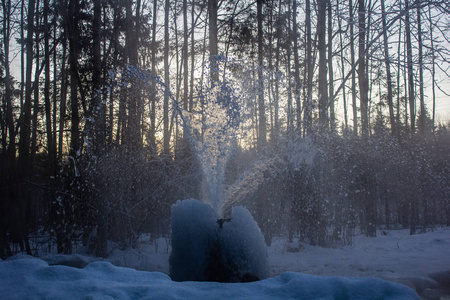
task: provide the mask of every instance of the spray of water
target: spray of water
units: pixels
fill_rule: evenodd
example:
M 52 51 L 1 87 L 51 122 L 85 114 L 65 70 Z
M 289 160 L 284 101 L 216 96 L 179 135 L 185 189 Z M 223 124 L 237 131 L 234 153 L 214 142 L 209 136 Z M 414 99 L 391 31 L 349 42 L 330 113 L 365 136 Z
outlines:
M 214 86 L 203 93 L 203 104 L 196 111 L 190 112 L 183 109 L 168 88 L 159 77 L 154 77 L 153 79 L 163 91 L 168 94 L 176 110 L 180 117 L 192 149 L 198 161 L 202 171 L 203 201 L 210 204 L 219 217 L 222 217 L 224 200 L 223 193 L 223 185 L 225 174 L 226 165 L 235 144 L 235 139 L 237 132 L 239 113 L 239 105 L 237 102 L 238 98 L 230 87 L 223 83 Z
M 226 58 L 222 56 L 217 56 L 215 65 L 219 68 L 215 72 L 220 73 L 220 81 L 213 83 L 209 80 L 209 74 L 205 74 L 203 86 L 208 88 L 199 88 L 196 105 L 193 111 L 186 111 L 168 87 L 160 77 L 153 74 L 148 70 L 144 70 L 131 66 L 119 72 L 110 72 L 111 81 L 120 86 L 120 82 L 115 81 L 116 76 L 122 77 L 127 76 L 133 80 L 137 80 L 142 84 L 154 87 L 161 93 L 168 95 L 174 109 L 180 118 L 192 150 L 201 168 L 202 174 L 202 201 L 210 204 L 219 217 L 223 217 L 223 207 L 225 200 L 223 187 L 226 165 L 237 141 L 238 137 L 242 139 L 243 132 L 238 130 L 245 117 L 242 109 L 246 103 L 252 103 L 259 86 L 252 79 L 256 71 L 255 67 L 250 66 L 245 62 L 239 60 Z M 126 79 L 121 85 L 127 85 Z M 278 77 L 276 81 L 283 82 Z

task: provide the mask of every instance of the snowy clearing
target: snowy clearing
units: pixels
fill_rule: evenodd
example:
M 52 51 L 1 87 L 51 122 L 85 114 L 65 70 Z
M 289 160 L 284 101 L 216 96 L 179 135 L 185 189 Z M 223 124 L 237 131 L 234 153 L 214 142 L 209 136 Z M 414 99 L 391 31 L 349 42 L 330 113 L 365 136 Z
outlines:
M 390 231 L 387 235 L 379 235 L 375 238 L 356 236 L 352 247 L 326 248 L 315 247 L 305 244 L 289 245 L 284 238 L 275 238 L 268 252 L 272 278 L 255 283 L 233 284 L 197 282 L 174 282 L 166 275 L 169 271 L 168 260 L 171 248 L 167 246 L 168 239 L 159 239 L 151 245 L 147 236 L 143 238 L 138 249 L 130 249 L 123 251 L 116 249 L 108 259 L 113 264 L 152 272 L 141 272 L 127 268 L 116 267 L 106 262 L 91 262 L 97 259 L 78 255 L 67 256 L 57 255 L 48 255 L 41 258 L 48 262 L 25 256 L 17 256 L 0 263 L 0 295 L 6 299 L 87 299 L 144 299 L 228 299 L 232 298 L 251 299 L 334 299 L 338 297 L 345 299 L 417 299 L 405 285 L 414 288 L 422 299 L 450 299 L 450 228 L 440 228 L 428 233 L 410 236 L 407 230 Z M 61 264 L 79 267 L 90 264 L 82 269 L 64 266 L 47 266 Z M 298 252 L 289 252 L 287 248 L 300 248 Z M 388 281 L 379 280 L 372 277 L 382 278 Z
M 6 299 L 356 299 L 396 299 L 401 300 L 418 299 L 413 290 L 403 285 L 389 282 L 374 278 L 321 277 L 290 272 L 286 272 L 278 276 L 261 281 L 250 283 L 184 282 L 174 282 L 167 275 L 157 272 L 137 271 L 129 268 L 117 267 L 107 262 L 100 261 L 92 263 L 82 269 L 59 265 L 55 266 L 50 266 L 42 260 L 25 257 L 0 263 L 0 275 L 2 282 L 0 293 Z

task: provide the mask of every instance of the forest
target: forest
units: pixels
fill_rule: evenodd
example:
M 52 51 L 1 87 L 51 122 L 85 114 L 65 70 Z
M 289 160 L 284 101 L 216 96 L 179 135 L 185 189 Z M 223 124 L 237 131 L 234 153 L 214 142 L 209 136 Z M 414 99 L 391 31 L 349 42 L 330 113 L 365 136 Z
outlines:
M 440 225 L 450 226 L 450 121 L 439 119 L 438 98 L 450 101 L 450 3 L 446 0 L 142 0 L 0 0 L 0 127 L 0 255 L 3 259 L 20 252 L 35 255 L 53 251 L 60 253 L 84 252 L 106 258 L 113 247 L 135 247 L 140 235 L 150 233 L 153 238 L 170 235 L 170 208 L 177 200 L 221 197 L 224 216 L 235 205 L 245 206 L 251 211 L 269 245 L 274 236 L 297 237 L 313 245 L 328 247 L 351 244 L 356 231 L 369 236 L 399 228 L 409 228 L 411 234 L 420 234 Z M 213 194 L 207 187 L 212 180 L 221 190 Z

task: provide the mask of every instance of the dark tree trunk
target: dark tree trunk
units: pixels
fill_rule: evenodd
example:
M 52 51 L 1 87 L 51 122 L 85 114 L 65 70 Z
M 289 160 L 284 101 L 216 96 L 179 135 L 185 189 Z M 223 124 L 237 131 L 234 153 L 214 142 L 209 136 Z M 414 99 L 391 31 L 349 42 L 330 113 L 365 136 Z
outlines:
M 294 38 L 293 36 L 294 44 L 294 50 L 293 48 L 294 56 L 294 78 L 295 82 L 294 87 L 294 93 L 296 101 L 296 107 L 297 111 L 296 118 L 296 123 L 297 127 L 296 129 L 299 134 L 302 132 L 302 110 L 300 96 L 300 65 L 298 51 L 299 51 L 298 42 L 299 37 L 297 21 L 297 0 L 293 0 L 293 30 Z
M 208 0 L 209 24 L 209 46 L 211 65 L 210 69 L 211 71 L 211 75 L 212 85 L 215 85 L 218 81 L 218 66 L 216 61 L 218 53 L 218 42 L 217 38 L 218 32 L 217 22 L 218 2 L 217 0 Z
M 90 108 L 91 122 L 88 129 L 91 141 L 91 154 L 95 157 L 101 157 L 105 150 L 105 106 L 102 102 L 101 63 L 101 15 L 102 9 L 101 4 L 101 0 L 94 0 L 93 34 L 92 53 L 93 72 L 92 83 L 93 88 Z M 96 218 L 97 224 L 96 256 L 101 257 L 105 257 L 108 255 L 107 240 L 108 213 L 108 206 L 105 197 L 99 194 L 94 191 L 94 195 L 97 207 L 97 214 Z M 92 163 L 93 167 L 92 173 L 94 177 L 93 180 L 96 186 L 100 186 L 102 182 L 96 182 L 100 180 L 100 176 L 97 172 L 97 159 L 93 159 Z
M 71 141 L 69 155 L 72 157 L 74 164 L 79 156 L 81 148 L 80 135 L 80 122 L 79 109 L 78 94 L 79 78 L 78 69 L 79 41 L 79 13 L 80 11 L 79 2 L 75 0 L 71 0 L 69 3 L 68 18 L 67 24 L 68 28 L 69 48 L 70 83 L 70 94 L 71 116 Z
M 188 94 L 189 96 L 188 79 L 189 70 L 188 67 L 188 57 L 189 59 L 188 50 L 188 27 L 187 4 L 187 0 L 183 0 L 183 6 L 182 4 L 183 14 L 183 47 L 182 51 L 183 69 L 183 106 L 184 110 L 189 111 L 189 101 Z M 186 132 L 187 128 L 186 126 L 183 126 L 183 140 L 186 140 L 188 133 Z
M 353 130 L 355 135 L 357 134 L 358 130 L 358 122 L 356 94 L 356 88 L 355 61 L 355 57 L 354 34 L 354 25 L 355 21 L 353 7 L 353 0 L 349 0 L 349 12 L 350 16 L 349 20 L 350 24 L 350 48 L 351 64 L 352 68 L 351 71 L 352 81 L 351 85 L 352 93 L 352 97 L 353 119 Z
M 324 132 L 328 130 L 329 119 L 328 118 L 328 96 L 327 73 L 326 44 L 326 14 L 327 0 L 318 0 L 318 18 L 317 29 L 318 41 L 319 63 L 319 84 L 318 88 L 319 110 L 319 124 L 320 130 Z
M 435 51 L 433 33 L 433 29 L 434 25 L 432 19 L 431 10 L 431 6 L 429 6 L 428 9 L 428 16 L 430 23 L 430 40 L 431 52 L 431 56 L 432 62 L 431 60 L 432 67 L 431 71 L 432 81 L 432 119 L 433 133 L 435 129 L 435 123 L 436 103 L 436 89 L 435 91 L 436 86 L 435 73 L 436 75 L 435 67 L 436 69 L 435 60 Z
M 11 28 L 11 22 L 10 18 L 11 12 L 11 0 L 2 0 L 3 20 L 3 39 L 4 45 L 5 75 L 5 88 L 4 101 L 6 104 L 6 127 L 4 133 L 2 136 L 3 141 L 2 142 L 2 150 L 5 151 L 6 149 L 6 161 L 13 168 L 14 164 L 16 154 L 15 139 L 16 135 L 15 135 L 13 114 L 12 97 L 12 89 L 10 69 L 9 60 L 10 62 L 9 52 Z M 6 147 L 6 138 L 8 136 L 8 144 Z M 11 172 L 13 172 L 12 168 Z
M 166 0 L 165 5 L 165 14 L 164 37 L 164 81 L 167 90 L 170 87 L 169 76 L 169 22 L 170 0 Z M 164 94 L 163 113 L 163 152 L 166 156 L 170 155 L 170 142 L 169 119 L 169 95 L 166 89 Z
M 387 89 L 387 97 L 389 112 L 391 131 L 395 136 L 397 128 L 396 128 L 393 104 L 392 78 L 390 70 L 390 61 L 388 44 L 387 29 L 386 23 L 385 0 L 381 0 L 382 18 L 383 33 L 384 43 L 384 58 L 386 71 Z
M 342 78 L 345 78 L 345 63 L 343 38 L 342 36 L 344 32 L 342 30 L 342 24 L 339 9 L 337 5 L 338 17 L 339 36 L 340 44 L 340 58 L 342 73 Z M 344 84 L 342 88 L 343 92 L 342 96 L 343 98 L 344 119 L 344 128 L 346 132 L 348 129 L 348 121 L 347 102 L 347 98 L 345 85 Z
M 149 135 L 150 142 L 150 146 L 153 153 L 156 153 L 156 94 L 156 88 L 155 81 L 152 81 L 151 99 L 150 118 L 150 137 Z M 152 50 L 151 56 L 151 60 L 152 76 L 156 76 L 156 51 L 157 47 L 156 42 L 156 31 L 157 9 L 157 0 L 153 0 L 153 8 L 152 33 L 151 52 Z
M 34 16 L 36 0 L 30 0 L 28 3 L 28 9 L 27 22 L 28 26 L 27 30 L 26 47 L 26 67 L 25 90 L 25 95 L 24 104 L 21 111 L 20 133 L 19 146 L 19 174 L 22 176 L 27 177 L 29 169 L 30 149 L 31 124 L 32 90 L 32 80 L 33 54 Z
M 410 128 L 412 133 L 416 132 L 415 131 L 415 100 L 414 85 L 413 62 L 412 46 L 411 37 L 411 30 L 409 14 L 409 0 L 405 0 L 405 27 L 407 55 L 408 91 L 409 98 L 410 114 Z
M 312 97 L 313 77 L 312 44 L 311 21 L 311 13 L 310 0 L 306 0 L 305 7 L 306 40 L 306 70 L 307 74 L 306 85 L 307 89 L 304 107 L 304 118 L 305 126 L 304 124 L 306 134 L 310 133 L 312 129 Z
M 140 119 L 140 107 L 141 91 L 139 87 L 139 78 L 133 74 L 133 71 L 129 70 L 128 76 L 129 86 L 124 93 L 125 100 L 128 107 L 127 123 L 124 132 L 123 141 L 126 145 L 126 147 L 132 151 L 138 151 L 142 149 L 142 145 Z M 136 0 L 136 16 L 133 16 L 131 1 L 126 1 L 126 29 L 125 46 L 126 56 L 128 60 L 128 65 L 135 68 L 138 68 L 138 49 L 140 33 L 140 10 L 141 0 Z
M 330 124 L 330 128 L 333 133 L 336 129 L 335 110 L 334 90 L 333 69 L 333 44 L 332 42 L 333 38 L 332 15 L 332 9 L 331 0 L 328 0 L 328 30 L 327 29 L 328 36 L 328 76 L 329 96 Z
M 259 124 L 258 147 L 259 152 L 260 150 L 261 152 L 266 145 L 266 126 L 265 105 L 264 94 L 263 71 L 263 21 L 263 17 L 262 10 L 263 0 L 257 0 L 257 12 L 258 34 L 258 80 L 259 84 L 258 91 L 258 102 Z
M 361 115 L 362 133 L 365 137 L 369 134 L 368 117 L 368 94 L 369 90 L 368 84 L 368 80 L 366 72 L 366 31 L 365 22 L 366 12 L 365 7 L 364 0 L 358 0 L 358 6 L 359 41 L 359 55 L 358 76 L 360 92 L 360 105 Z
M 30 175 L 33 170 L 35 165 L 35 161 L 37 150 L 37 130 L 39 125 L 38 122 L 39 107 L 40 79 L 40 45 L 40 30 L 38 30 L 40 28 L 39 1 L 40 0 L 36 0 L 35 23 L 36 21 L 35 27 L 37 30 L 35 30 L 35 70 L 33 86 L 33 96 L 34 100 L 33 107 L 31 142 L 30 165 Z
M 56 161 L 55 157 L 53 141 L 52 122 L 51 112 L 50 89 L 50 49 L 49 45 L 50 35 L 50 31 L 48 17 L 50 13 L 49 9 L 49 5 L 48 1 L 44 1 L 44 10 L 43 14 L 44 20 L 44 63 L 45 67 L 44 98 L 45 108 L 47 139 L 48 157 L 48 161 L 50 170 L 50 174 L 55 175 L 56 167 L 55 163 Z
M 63 51 L 62 49 L 61 68 L 61 80 L 60 103 L 60 117 L 59 121 L 58 142 L 58 161 L 62 162 L 63 152 L 63 144 L 65 124 L 67 95 L 68 84 L 67 83 L 66 57 L 67 55 L 67 30 L 65 29 L 62 35 L 62 42 L 61 40 Z M 65 11 L 68 9 L 66 7 L 61 8 Z
M 421 0 L 418 0 L 419 5 L 417 5 L 417 21 L 418 35 L 417 33 L 418 41 L 418 57 L 419 79 L 419 93 L 420 113 L 420 117 L 419 130 L 421 133 L 425 133 L 426 127 L 426 120 L 427 116 L 424 99 L 424 91 L 423 58 L 423 49 L 422 36 L 423 34 L 422 29 L 421 10 L 420 6 Z

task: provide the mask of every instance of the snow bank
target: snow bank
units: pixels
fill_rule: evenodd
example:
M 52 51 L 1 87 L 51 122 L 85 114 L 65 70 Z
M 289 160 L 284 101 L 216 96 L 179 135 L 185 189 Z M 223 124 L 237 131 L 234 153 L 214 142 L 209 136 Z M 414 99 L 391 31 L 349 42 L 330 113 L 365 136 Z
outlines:
M 114 266 L 108 262 L 101 261 L 92 263 L 82 269 L 65 266 L 50 266 L 45 261 L 27 257 L 0 262 L 0 294 L 2 299 L 163 299 L 263 299 L 361 299 L 410 300 L 419 299 L 414 291 L 403 285 L 389 282 L 374 278 L 359 278 L 323 277 L 287 272 L 273 278 L 250 283 L 185 282 L 174 282 L 167 275 L 157 272 L 147 272 Z
M 242 207 L 233 208 L 231 219 L 218 221 L 217 216 L 211 206 L 194 199 L 178 201 L 172 208 L 172 252 L 170 258 L 170 275 L 173 280 L 180 281 L 208 281 L 231 282 L 253 281 L 268 278 L 269 272 L 267 250 L 262 233 L 248 210 Z

